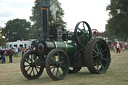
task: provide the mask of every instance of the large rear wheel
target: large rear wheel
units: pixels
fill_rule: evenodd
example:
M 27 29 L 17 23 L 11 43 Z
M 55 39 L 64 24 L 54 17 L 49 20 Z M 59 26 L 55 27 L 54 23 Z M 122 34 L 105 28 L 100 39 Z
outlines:
M 100 39 L 96 39 L 89 41 L 85 48 L 85 62 L 88 69 L 91 73 L 99 73 L 97 74 L 102 73 L 106 72 L 110 64 L 110 52 L 106 42 L 104 40 Z

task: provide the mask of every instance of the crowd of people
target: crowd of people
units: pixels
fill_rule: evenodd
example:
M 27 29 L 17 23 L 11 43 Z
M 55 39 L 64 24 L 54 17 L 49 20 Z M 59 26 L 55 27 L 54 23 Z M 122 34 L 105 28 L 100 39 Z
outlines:
M 15 48 L 12 48 L 8 50 L 2 50 L 1 48 L 0 53 L 0 55 L 1 63 L 5 63 L 6 62 L 5 55 L 9 56 L 9 63 L 13 63 L 12 56 L 17 57 L 18 57 L 19 53 L 23 54 L 21 55 L 23 56 L 25 52 L 28 52 L 26 51 L 31 50 L 31 49 L 30 45 L 29 48 L 27 48 L 21 47 L 21 48 L 16 46 Z
M 121 53 L 121 49 L 124 53 L 125 49 L 125 44 L 124 43 L 114 42 L 113 44 L 113 48 L 116 54 L 117 53 Z
M 15 48 L 12 48 L 7 51 L 3 50 L 0 50 L 0 57 L 1 63 L 5 63 L 6 59 L 5 59 L 4 55 L 8 55 L 9 57 L 9 63 L 12 63 L 13 62 L 12 57 L 12 56 L 17 57 L 18 57 L 18 54 L 21 53 L 22 55 L 23 56 L 26 51 L 27 53 L 27 51 L 32 49 L 29 45 L 29 48 L 27 48 L 21 47 L 21 48 L 16 46 Z M 124 53 L 125 50 L 125 46 L 126 47 L 124 43 L 114 42 L 113 44 L 113 48 L 115 53 L 121 53 L 121 49 Z

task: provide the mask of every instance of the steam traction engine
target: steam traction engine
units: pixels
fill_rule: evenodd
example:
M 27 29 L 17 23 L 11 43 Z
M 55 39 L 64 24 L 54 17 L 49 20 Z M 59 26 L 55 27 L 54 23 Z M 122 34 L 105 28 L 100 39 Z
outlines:
M 48 7 L 49 1 L 50 0 L 43 0 L 41 8 L 42 18 L 43 38 L 44 39 L 36 43 L 36 49 L 34 50 L 29 51 L 22 57 L 20 65 L 22 73 L 27 79 L 36 79 L 40 77 L 42 74 L 45 67 L 47 72 L 47 73 L 51 79 L 56 80 L 60 80 L 64 78 L 67 74 L 68 73 L 77 73 L 81 68 L 86 66 L 90 72 L 96 74 L 100 74 L 106 72 L 109 66 L 110 62 L 110 52 L 108 47 L 105 41 L 101 39 L 93 39 L 91 29 L 88 23 L 84 21 L 79 22 L 75 27 L 75 28 L 74 32 L 65 32 L 60 30 L 56 27 L 52 28 L 51 27 L 49 31 L 48 22 L 48 11 L 49 5 Z

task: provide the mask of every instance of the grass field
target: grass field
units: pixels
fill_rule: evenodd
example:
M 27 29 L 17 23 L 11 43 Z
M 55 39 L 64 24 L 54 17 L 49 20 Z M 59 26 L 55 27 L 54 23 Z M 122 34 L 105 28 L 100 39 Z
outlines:
M 108 70 L 105 74 L 92 74 L 88 71 L 86 67 L 83 67 L 80 71 L 79 73 L 73 74 L 69 74 L 62 80 L 58 81 L 54 81 L 51 79 L 49 77 L 46 73 L 46 71 L 44 71 L 44 72 L 40 78 L 35 80 L 27 80 L 22 74 L 20 70 L 20 61 L 21 57 L 15 58 L 14 56 L 13 59 L 13 63 L 8 63 L 8 56 L 6 56 L 6 62 L 5 64 L 1 64 L 0 62 L 0 85 L 128 85 L 128 51 L 123 52 L 119 54 L 117 54 L 112 51 L 111 52 L 111 62 L 110 66 Z

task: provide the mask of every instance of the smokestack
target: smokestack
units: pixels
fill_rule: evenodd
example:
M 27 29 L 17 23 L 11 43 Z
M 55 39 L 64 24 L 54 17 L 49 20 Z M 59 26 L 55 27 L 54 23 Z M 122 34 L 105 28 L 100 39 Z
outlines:
M 49 23 L 48 14 L 48 8 L 50 8 L 50 10 L 55 22 L 56 22 L 56 16 L 57 6 L 56 8 L 58 1 L 59 0 L 41 0 L 41 9 L 42 23 L 43 35 L 43 39 L 46 40 L 47 40 L 49 35 L 48 28 L 48 21 Z
M 42 22 L 43 35 L 43 39 L 46 40 L 47 40 L 49 35 L 48 34 L 48 21 L 49 23 L 48 19 L 49 21 L 48 16 L 48 8 L 46 7 L 42 7 L 41 10 Z
M 41 0 L 41 14 L 42 22 L 43 36 L 43 40 L 47 40 L 49 35 L 48 32 L 48 21 L 49 23 L 48 14 L 48 9 L 50 0 Z

